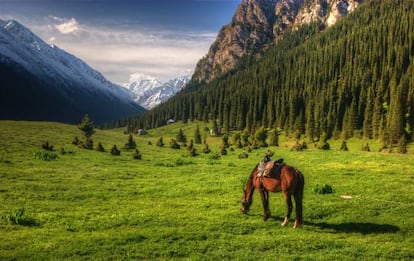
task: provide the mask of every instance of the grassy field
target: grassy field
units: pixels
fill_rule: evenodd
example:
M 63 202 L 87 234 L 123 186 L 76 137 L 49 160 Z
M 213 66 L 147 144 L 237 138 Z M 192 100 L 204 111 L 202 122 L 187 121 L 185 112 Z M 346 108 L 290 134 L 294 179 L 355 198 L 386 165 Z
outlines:
M 406 155 L 361 151 L 362 140 L 348 140 L 349 152 L 339 152 L 340 141 L 330 141 L 331 151 L 309 150 L 298 152 L 290 151 L 291 141 L 281 138 L 281 147 L 271 147 L 251 151 L 247 159 L 238 159 L 242 149 L 228 150 L 228 154 L 217 159 L 213 155 L 218 152 L 221 138 L 208 137 L 207 142 L 213 151 L 209 154 L 201 153 L 203 145 L 195 145 L 200 155 L 192 158 L 184 147 L 179 150 L 167 148 L 170 141 L 182 127 L 188 139 L 193 138 L 195 124 L 178 123 L 150 131 L 148 136 L 134 137 L 143 160 L 132 160 L 133 151 L 121 150 L 121 156 L 112 156 L 108 151 L 115 144 L 122 149 L 128 138 L 121 129 L 104 131 L 97 130 L 93 138 L 95 145 L 100 141 L 108 152 L 83 150 L 71 144 L 75 136 L 82 137 L 76 126 L 54 123 L 0 121 L 0 260 L 161 260 L 172 259 L 197 260 L 414 260 L 414 156 L 412 147 Z M 274 158 L 283 157 L 287 163 L 300 169 L 306 177 L 304 204 L 304 226 L 300 229 L 292 229 L 293 222 L 287 227 L 280 227 L 285 210 L 282 194 L 271 194 L 270 201 L 272 216 L 266 223 L 262 219 L 263 210 L 257 192 L 248 216 L 240 213 L 242 186 L 256 163 L 261 160 L 268 148 L 275 153 Z M 58 159 L 46 161 L 41 145 L 46 141 L 55 146 Z M 328 183 L 335 191 L 330 194 L 317 194 L 313 189 Z M 167 146 L 163 148 L 154 146 L 161 134 Z M 379 145 L 372 142 L 372 151 Z M 58 153 L 63 147 L 67 154 Z

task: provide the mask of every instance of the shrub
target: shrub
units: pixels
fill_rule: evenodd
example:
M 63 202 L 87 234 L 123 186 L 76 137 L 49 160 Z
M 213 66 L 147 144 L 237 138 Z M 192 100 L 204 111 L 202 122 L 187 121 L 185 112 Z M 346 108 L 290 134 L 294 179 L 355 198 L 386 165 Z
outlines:
M 134 158 L 132 159 L 141 160 L 142 158 L 142 156 L 138 149 L 135 149 L 135 151 L 132 156 Z
M 156 144 L 158 147 L 162 147 L 166 144 L 163 143 L 163 137 L 161 136 L 158 140 Z
M 101 142 L 99 142 L 96 148 L 96 151 L 101 152 L 105 152 L 105 150 Z
M 220 154 L 216 153 L 210 156 L 211 161 L 212 160 L 219 160 L 221 158 Z
M 202 153 L 206 153 L 206 154 L 211 152 L 211 150 L 207 144 L 205 144 L 205 145 L 202 151 L 204 152 Z
M 227 155 L 227 151 L 225 146 L 222 145 L 221 147 L 220 154 L 223 155 Z
M 54 151 L 53 145 L 49 145 L 49 143 L 47 140 L 46 142 L 42 144 L 42 148 L 48 151 Z
M 328 142 L 327 141 L 327 134 L 324 132 L 323 132 L 318 143 L 316 147 L 319 149 L 324 150 L 329 150 L 330 148 L 330 146 Z
M 327 184 L 323 184 L 322 186 L 317 185 L 314 189 L 314 192 L 320 194 L 327 194 L 334 193 L 334 190 L 331 185 Z
M 19 208 L 18 210 L 12 211 L 7 215 L 5 217 L 7 222 L 18 225 L 27 226 L 33 226 L 37 225 L 36 221 L 33 219 L 27 216 L 25 212 L 25 208 Z
M 340 148 L 340 151 L 348 151 L 348 149 L 347 144 L 345 140 L 343 140 Z
M 175 139 L 171 139 L 169 146 L 169 148 L 176 149 L 180 149 L 180 146 Z
M 78 146 L 80 143 L 80 139 L 79 141 L 78 137 L 75 137 L 73 141 L 72 142 L 73 145 Z
M 47 161 L 57 160 L 58 159 L 58 155 L 56 153 L 48 151 L 38 151 L 34 152 L 34 158 L 42 160 Z
M 248 158 L 249 155 L 245 152 L 243 152 L 239 154 L 238 157 L 239 159 L 243 159 Z
M 93 148 L 93 140 L 91 139 L 87 139 L 85 143 L 83 143 L 82 147 L 85 149 L 92 150 Z
M 195 148 L 191 148 L 193 149 L 189 150 L 189 155 L 194 157 L 195 156 L 199 155 L 199 154 Z
M 114 146 L 111 148 L 110 154 L 115 156 L 119 156 L 121 153 L 118 149 L 116 145 L 112 145 Z

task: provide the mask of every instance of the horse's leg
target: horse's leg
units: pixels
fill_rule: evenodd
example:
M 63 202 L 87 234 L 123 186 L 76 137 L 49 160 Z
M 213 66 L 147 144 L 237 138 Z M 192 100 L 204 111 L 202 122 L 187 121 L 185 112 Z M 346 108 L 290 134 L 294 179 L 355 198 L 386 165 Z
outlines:
M 284 222 L 280 225 L 284 226 L 288 225 L 291 214 L 293 207 L 292 203 L 291 194 L 289 192 L 285 191 L 284 194 L 284 198 L 287 205 L 287 211 L 286 215 L 284 219 Z
M 295 222 L 293 227 L 295 228 L 299 228 L 302 224 L 303 220 L 302 213 L 302 191 L 300 191 L 294 194 L 295 204 L 296 215 L 295 216 Z
M 304 178 L 302 174 L 296 170 L 299 178 L 299 180 L 296 191 L 294 194 L 295 202 L 295 208 L 296 212 L 295 219 L 294 228 L 298 228 L 302 225 L 303 221 L 303 211 L 302 213 L 303 202 L 304 182 L 305 184 Z
M 269 192 L 263 188 L 262 188 L 260 193 L 264 210 L 264 214 L 263 219 L 265 221 L 269 218 L 271 214 L 269 208 Z

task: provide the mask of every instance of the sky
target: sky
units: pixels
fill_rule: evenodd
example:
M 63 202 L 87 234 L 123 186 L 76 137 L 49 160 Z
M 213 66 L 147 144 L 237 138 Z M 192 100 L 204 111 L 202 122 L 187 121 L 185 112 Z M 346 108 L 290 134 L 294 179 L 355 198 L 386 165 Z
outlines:
M 109 80 L 122 85 L 128 82 L 131 75 L 136 73 L 150 75 L 163 81 L 186 74 L 191 74 L 198 60 L 207 54 L 209 47 L 214 41 L 221 27 L 231 22 L 232 17 L 241 0 L 0 0 L 0 19 L 5 20 L 13 19 L 23 24 L 49 44 L 54 44 L 81 59 L 100 72 Z

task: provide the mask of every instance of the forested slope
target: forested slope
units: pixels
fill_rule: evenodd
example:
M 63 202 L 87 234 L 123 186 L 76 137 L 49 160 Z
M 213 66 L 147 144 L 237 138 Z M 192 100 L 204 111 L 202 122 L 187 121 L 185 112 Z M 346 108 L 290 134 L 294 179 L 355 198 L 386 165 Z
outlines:
M 129 119 L 127 125 L 129 130 L 141 127 L 150 128 L 160 126 L 169 118 L 180 120 L 196 119 L 200 120 L 215 119 L 226 129 L 253 129 L 260 126 L 272 128 L 279 127 L 290 133 L 297 132 L 304 134 L 312 141 L 325 134 L 329 137 L 346 138 L 356 135 L 383 140 L 385 144 L 411 141 L 413 136 L 414 115 L 414 2 L 409 0 L 385 1 L 372 0 L 365 2 L 351 15 L 322 33 L 317 33 L 320 29 L 313 25 L 292 33 L 279 43 L 265 52 L 260 60 L 256 62 L 248 57 L 233 71 L 207 84 L 190 84 L 187 89 L 166 103 L 143 115 Z

